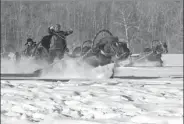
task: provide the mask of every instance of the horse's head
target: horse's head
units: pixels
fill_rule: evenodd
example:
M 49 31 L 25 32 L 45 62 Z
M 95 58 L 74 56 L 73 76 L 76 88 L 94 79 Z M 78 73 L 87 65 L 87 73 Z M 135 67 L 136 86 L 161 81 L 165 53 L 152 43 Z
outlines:
M 168 53 L 168 49 L 167 44 L 166 42 L 162 43 L 162 42 L 158 40 L 159 41 L 154 40 L 156 41 L 153 41 L 152 47 L 153 51 L 160 54 L 167 53 Z
M 129 50 L 127 42 L 118 42 L 118 45 L 116 49 L 117 50 L 117 54 L 116 55 L 117 59 L 122 60 L 122 59 L 126 59 L 128 56 L 129 54 L 130 56 L 130 50 Z

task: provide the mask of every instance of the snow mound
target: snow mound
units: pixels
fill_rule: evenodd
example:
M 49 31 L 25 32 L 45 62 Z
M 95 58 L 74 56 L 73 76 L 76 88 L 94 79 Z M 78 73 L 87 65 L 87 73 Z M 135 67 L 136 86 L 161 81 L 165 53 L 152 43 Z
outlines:
M 95 79 L 93 78 L 100 79 L 106 79 L 110 77 L 113 73 L 114 64 L 110 64 L 102 67 L 100 66 L 96 68 L 90 66 L 84 63 L 77 61 L 76 59 L 66 58 L 63 60 L 56 60 L 52 66 L 49 65 L 45 62 L 37 62 L 32 58 L 22 58 L 19 64 L 14 61 L 3 59 L 2 58 L 1 67 L 1 73 L 32 73 L 36 70 L 42 68 L 43 70 L 42 78 L 84 78 Z

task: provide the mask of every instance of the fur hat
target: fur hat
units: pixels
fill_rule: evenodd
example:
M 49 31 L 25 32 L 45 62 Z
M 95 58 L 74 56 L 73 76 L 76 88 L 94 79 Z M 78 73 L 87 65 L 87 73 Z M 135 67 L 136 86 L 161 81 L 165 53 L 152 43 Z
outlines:
M 34 40 L 30 38 L 28 38 L 26 44 L 25 45 L 29 44 L 28 43 L 28 42 L 32 42 L 33 44 L 37 42 L 32 41 Z

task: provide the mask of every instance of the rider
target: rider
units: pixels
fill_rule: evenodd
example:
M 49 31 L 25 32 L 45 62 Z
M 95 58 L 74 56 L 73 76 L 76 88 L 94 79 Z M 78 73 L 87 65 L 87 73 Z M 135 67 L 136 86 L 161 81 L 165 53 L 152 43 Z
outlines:
M 41 45 L 49 52 L 51 41 L 52 38 L 54 34 L 54 27 L 52 26 L 48 28 L 48 32 L 49 34 L 43 37 L 41 41 Z
M 24 51 L 27 56 L 30 56 L 31 54 L 31 50 L 36 46 L 36 42 L 35 42 L 30 38 L 28 38 L 26 43 L 25 44 L 27 47 Z
M 51 50 L 53 50 L 51 54 L 53 54 L 54 58 L 56 56 L 60 58 L 60 59 L 63 58 L 65 52 L 69 52 L 69 49 L 67 48 L 66 37 L 74 32 L 72 30 L 66 31 L 61 31 L 61 25 L 59 24 L 58 23 L 53 31 L 53 38 L 51 42 Z
M 164 45 L 162 43 L 161 41 L 158 40 L 154 40 L 152 41 L 152 49 L 154 54 L 155 53 L 156 55 L 159 55 L 163 53 L 165 49 L 163 48 L 168 46 L 166 46 L 167 44 L 164 44 Z M 164 46 L 165 45 L 165 46 Z

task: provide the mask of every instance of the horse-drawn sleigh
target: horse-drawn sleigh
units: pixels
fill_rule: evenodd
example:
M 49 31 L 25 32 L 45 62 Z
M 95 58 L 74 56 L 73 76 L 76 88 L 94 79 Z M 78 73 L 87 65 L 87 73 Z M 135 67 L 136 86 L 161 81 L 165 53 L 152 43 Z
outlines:
M 37 43 L 37 44 L 29 39 L 28 40 L 28 44 L 31 42 L 31 45 L 28 45 L 28 47 L 21 53 L 16 53 L 17 59 L 19 61 L 22 56 L 26 56 L 33 57 L 35 61 L 42 64 L 43 61 L 49 63 L 50 65 L 48 66 L 55 64 L 54 60 L 57 59 L 62 61 L 64 60 L 64 56 L 67 56 L 72 59 L 75 59 L 77 63 L 81 64 L 82 63 L 86 63 L 94 67 L 103 66 L 112 63 L 116 63 L 116 65 L 122 61 L 132 57 L 131 52 L 127 45 L 127 42 L 120 42 L 118 37 L 114 36 L 113 36 L 111 32 L 107 30 L 102 30 L 97 33 L 93 39 L 94 40 L 89 40 L 85 41 L 81 44 L 82 45 L 77 47 L 71 52 L 73 53 L 69 53 L 69 49 L 67 47 L 66 41 L 66 37 L 70 35 L 74 31 L 60 31 L 60 26 L 58 25 L 56 29 L 56 30 L 52 27 L 49 28 L 48 31 L 49 34 L 43 37 L 41 41 Z M 144 58 L 146 58 L 152 61 L 159 61 L 161 66 L 163 62 L 161 59 L 161 54 L 168 50 L 167 49 L 160 41 L 154 41 L 152 42 L 152 46 L 151 48 L 147 48 L 136 60 L 131 59 L 132 61 L 126 66 L 133 66 L 133 62 L 134 63 Z M 97 38 L 100 34 L 105 32 L 109 35 L 104 37 L 99 40 L 97 40 Z M 51 40 L 53 43 L 52 45 Z
M 46 36 L 42 38 L 42 40 L 36 44 L 32 44 L 28 47 L 22 52 L 21 56 L 27 56 L 34 57 L 36 61 L 43 60 L 52 63 L 56 58 L 61 59 L 66 55 L 67 56 L 73 58 L 82 60 L 94 66 L 105 65 L 110 63 L 113 62 L 114 58 L 112 57 L 116 57 L 116 59 L 120 60 L 125 59 L 129 56 L 130 52 L 128 48 L 127 47 L 126 43 L 120 42 L 119 41 L 118 37 L 113 36 L 112 33 L 107 30 L 102 30 L 98 32 L 93 40 L 84 41 L 80 47 L 76 47 L 71 54 L 70 54 L 66 44 L 65 41 L 62 41 L 64 37 L 54 32 L 53 34 L 53 32 Z M 58 47 L 51 48 L 53 47 L 50 47 L 50 41 L 53 36 L 57 37 L 58 40 L 59 38 L 60 45 L 56 44 L 54 45 Z M 109 34 L 110 35 L 100 39 L 99 42 L 95 42 L 96 39 L 98 35 L 103 32 L 105 32 Z M 66 34 L 70 36 L 71 33 Z M 51 32 L 51 29 L 49 29 L 49 32 Z M 87 61 L 90 59 L 92 61 Z M 30 39 L 28 39 L 29 43 Z M 121 55 L 125 54 L 124 55 L 124 56 Z M 125 55 L 126 52 L 126 57 Z

